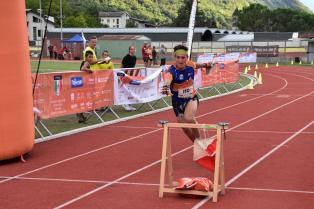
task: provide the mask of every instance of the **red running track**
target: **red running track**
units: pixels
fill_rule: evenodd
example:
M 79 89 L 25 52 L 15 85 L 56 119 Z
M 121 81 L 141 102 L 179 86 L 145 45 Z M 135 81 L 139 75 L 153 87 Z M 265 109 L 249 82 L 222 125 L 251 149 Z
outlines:
M 155 126 L 159 120 L 176 121 L 171 110 L 97 129 L 38 144 L 27 157 L 27 164 L 18 161 L 0 162 L 0 208 L 30 208 L 34 209 L 53 208 L 107 208 L 118 209 L 187 208 L 242 209 L 313 208 L 314 198 L 314 181 L 312 177 L 314 170 L 314 112 L 314 68 L 274 67 L 268 70 L 259 70 L 263 75 L 263 85 L 256 86 L 254 90 L 248 90 L 224 97 L 201 102 L 197 118 L 200 123 L 215 123 L 227 120 L 231 125 L 225 142 L 225 168 L 227 189 L 225 196 L 219 197 L 217 204 L 203 197 L 189 198 L 167 193 L 163 199 L 158 198 L 162 136 L 162 131 Z M 172 130 L 172 146 L 174 157 L 174 177 L 197 176 L 212 177 L 209 172 L 192 162 L 192 154 L 191 143 L 183 134 L 181 130 Z

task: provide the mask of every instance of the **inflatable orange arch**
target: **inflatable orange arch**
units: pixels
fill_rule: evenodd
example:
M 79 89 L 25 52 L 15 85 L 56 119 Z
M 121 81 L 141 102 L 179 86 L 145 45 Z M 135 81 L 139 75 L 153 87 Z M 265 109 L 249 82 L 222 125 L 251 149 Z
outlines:
M 34 143 L 34 117 L 32 111 L 33 102 L 32 95 L 32 89 L 30 63 L 27 29 L 26 23 L 25 0 L 11 0 L 9 1 L 0 1 L 0 8 L 2 8 L 0 15 L 0 28 L 2 29 L 0 35 L 0 66 L 2 74 L 0 77 L 0 94 L 2 98 L 0 104 L 0 160 L 8 159 L 20 156 L 32 150 Z

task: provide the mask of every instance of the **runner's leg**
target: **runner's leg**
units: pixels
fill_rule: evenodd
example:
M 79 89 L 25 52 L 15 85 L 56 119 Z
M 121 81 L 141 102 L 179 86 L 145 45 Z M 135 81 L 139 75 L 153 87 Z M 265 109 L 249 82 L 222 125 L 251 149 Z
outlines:
M 195 118 L 198 106 L 198 101 L 196 100 L 190 100 L 187 104 L 185 108 L 184 115 L 183 114 L 183 119 L 185 123 L 192 123 L 197 124 L 197 122 Z M 195 138 L 200 138 L 200 134 L 199 129 L 190 129 L 193 135 L 193 140 L 192 140 L 193 142 Z
M 192 130 L 193 129 L 186 128 L 182 128 L 182 129 L 184 132 L 189 138 L 192 142 L 193 142 L 195 138 L 193 133 Z M 180 123 L 185 123 L 186 121 L 182 118 L 184 117 L 179 117 L 181 116 L 177 117 L 177 121 Z

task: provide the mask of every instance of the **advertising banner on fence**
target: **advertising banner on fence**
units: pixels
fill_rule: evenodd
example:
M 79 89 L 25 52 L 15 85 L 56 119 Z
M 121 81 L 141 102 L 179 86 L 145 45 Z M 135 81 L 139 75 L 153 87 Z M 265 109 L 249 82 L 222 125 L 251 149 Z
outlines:
M 129 76 L 124 73 L 123 69 L 96 71 L 92 73 L 80 72 L 67 72 L 39 74 L 37 80 L 34 98 L 34 105 L 40 112 L 39 116 L 45 119 L 94 110 L 98 108 L 115 105 L 145 103 L 160 99 L 165 96 L 160 93 L 163 86 L 163 67 L 158 68 L 151 68 L 141 69 L 140 76 Z M 206 87 L 221 83 L 231 83 L 236 82 L 239 78 L 239 62 L 227 61 L 214 64 L 211 69 L 197 69 L 197 74 L 195 75 L 194 88 Z M 35 75 L 32 77 L 34 82 Z
M 212 62 L 215 56 L 215 54 L 213 53 L 203 53 L 205 54 L 200 54 L 197 58 L 197 63 L 207 63 Z
M 279 46 L 277 45 L 259 46 L 241 46 L 235 45 L 237 46 L 227 46 L 226 48 L 226 52 L 230 53 L 231 52 L 239 52 L 243 53 L 248 52 L 253 52 L 257 53 L 257 56 L 260 57 L 277 57 L 279 54 Z
M 223 83 L 232 83 L 236 82 L 240 78 L 239 69 L 239 63 L 230 61 L 227 63 L 218 63 L 214 65 L 210 71 L 206 69 L 201 69 L 201 74 L 200 78 L 201 82 L 201 86 L 204 87 L 212 86 L 216 84 Z
M 197 59 L 197 63 L 220 62 L 224 62 L 233 61 L 239 60 L 239 63 L 256 63 L 257 56 L 257 52 L 245 53 L 233 52 L 235 53 L 225 53 L 227 54 L 221 53 L 216 54 L 212 53 L 206 53 L 199 55 Z
M 256 63 L 257 59 L 257 53 L 240 53 L 239 62 L 240 63 Z
M 38 75 L 34 98 L 34 107 L 38 108 L 40 112 L 40 117 L 44 118 L 49 118 L 93 110 L 101 107 L 113 105 L 113 73 L 109 70 L 105 71 L 99 71 L 91 73 L 79 72 L 70 72 L 56 73 L 38 74 Z M 34 80 L 34 75 L 33 76 L 33 82 Z
M 161 74 L 162 68 L 154 69 L 147 68 L 147 77 L 139 76 L 133 76 L 131 77 L 126 75 L 118 69 L 114 71 L 114 101 L 115 105 L 129 104 L 133 104 L 144 103 L 160 99 L 163 95 L 160 94 L 161 89 L 160 84 Z

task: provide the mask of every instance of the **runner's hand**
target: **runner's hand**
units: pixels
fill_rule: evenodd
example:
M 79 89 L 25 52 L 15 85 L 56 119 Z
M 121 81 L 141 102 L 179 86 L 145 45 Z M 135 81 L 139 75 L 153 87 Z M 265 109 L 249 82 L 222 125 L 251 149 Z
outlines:
M 171 95 L 170 88 L 170 86 L 168 85 L 164 85 L 162 88 L 162 89 L 161 93 L 166 95 L 168 95 L 166 96 Z

